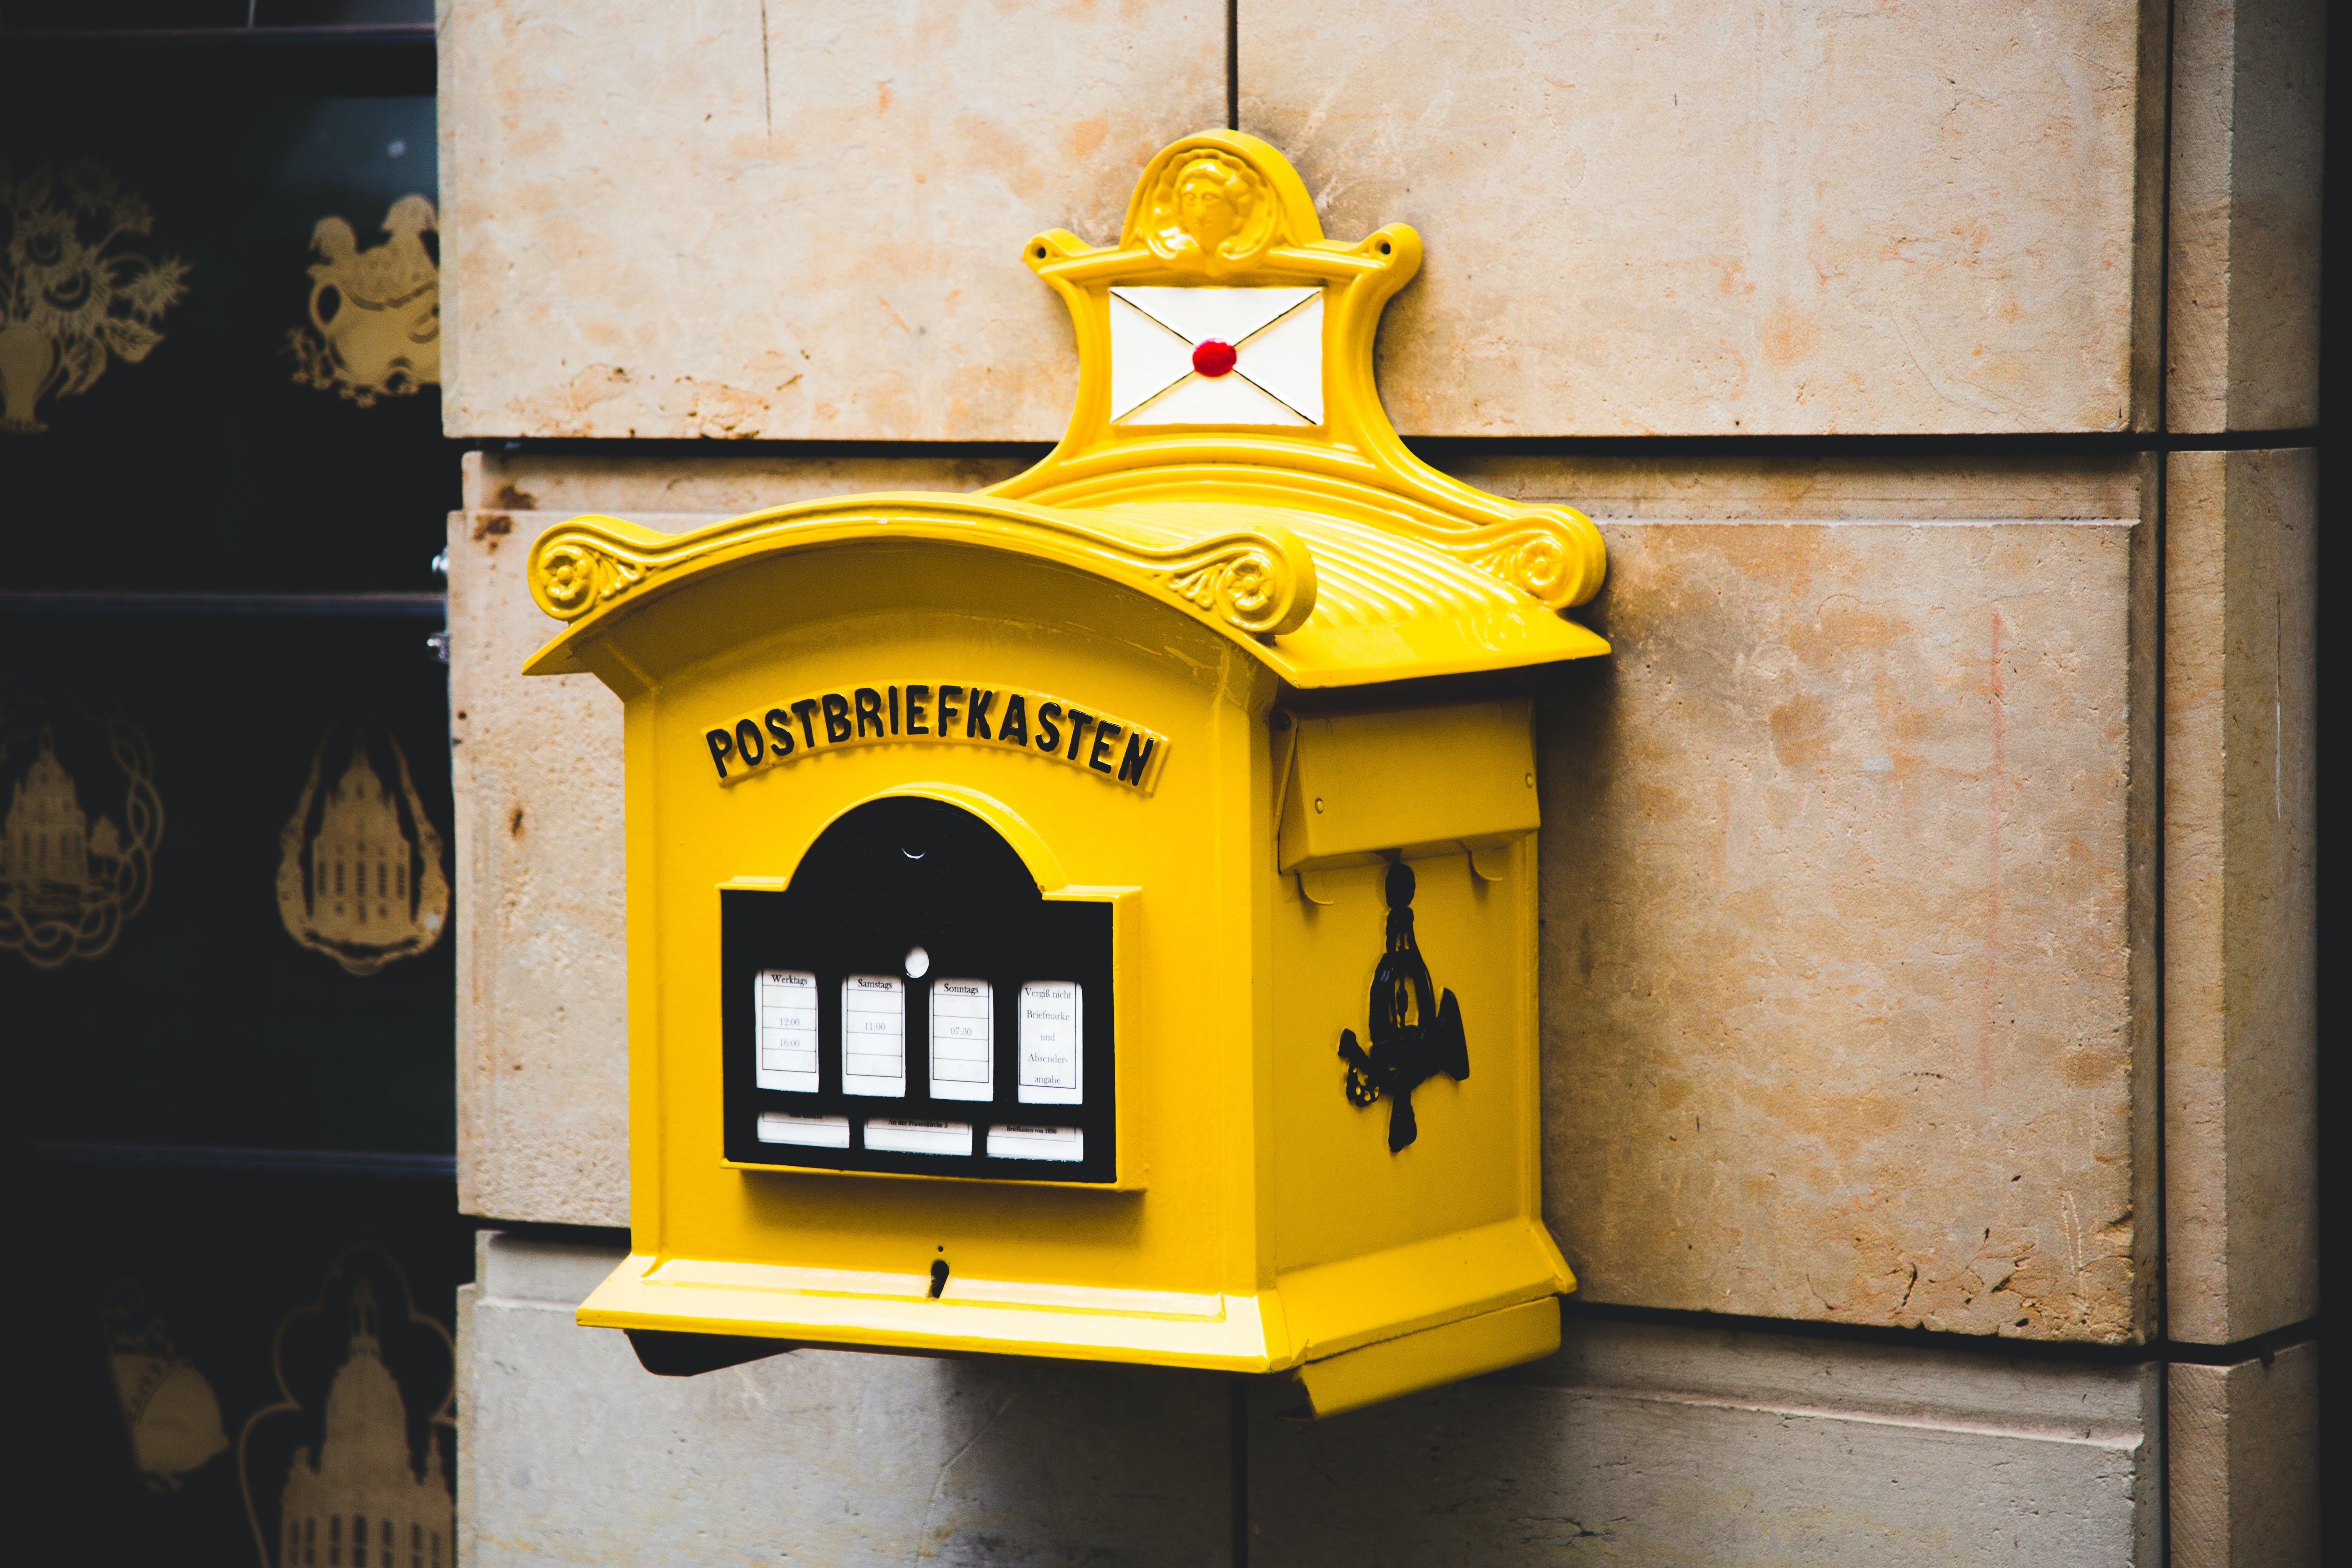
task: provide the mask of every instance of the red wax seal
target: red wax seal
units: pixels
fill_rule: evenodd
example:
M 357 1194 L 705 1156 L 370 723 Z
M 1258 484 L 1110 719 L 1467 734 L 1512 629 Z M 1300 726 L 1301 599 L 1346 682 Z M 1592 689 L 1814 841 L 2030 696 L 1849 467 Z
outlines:
M 1200 342 L 1193 349 L 1192 362 L 1194 371 L 1204 377 L 1213 378 L 1222 377 L 1233 370 L 1236 362 L 1236 350 L 1229 343 L 1214 338 Z

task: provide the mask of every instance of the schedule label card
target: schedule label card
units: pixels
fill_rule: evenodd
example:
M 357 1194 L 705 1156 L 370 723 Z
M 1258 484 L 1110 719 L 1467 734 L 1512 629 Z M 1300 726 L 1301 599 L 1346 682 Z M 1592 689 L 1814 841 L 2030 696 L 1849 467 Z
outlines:
M 763 1142 L 838 1149 L 849 1148 L 850 1131 L 848 1120 L 845 1115 L 805 1117 L 763 1111 L 758 1118 L 757 1129 L 760 1141 Z
M 816 976 L 807 972 L 770 970 L 761 972 L 756 978 L 757 1035 L 756 1084 L 761 1089 L 812 1093 L 819 1089 Z
M 992 1098 L 993 1042 L 992 1037 L 993 1000 L 992 984 L 984 980 L 942 978 L 932 983 L 929 997 L 930 1034 L 930 1094 L 933 1099 L 984 1101 Z
M 974 1138 L 973 1124 L 923 1120 L 876 1118 L 865 1122 L 863 1142 L 868 1150 L 968 1158 L 972 1152 Z
M 1078 1104 L 1083 1102 L 1082 1025 L 1083 987 L 1074 983 L 1033 981 L 1023 984 L 1020 995 L 1020 1030 L 1018 1057 L 1018 1100 L 1024 1104 Z
M 1001 1124 L 990 1127 L 985 1150 L 990 1158 L 1049 1161 L 1066 1163 L 1083 1162 L 1085 1156 L 1083 1129 L 1041 1125 Z
M 907 1092 L 904 982 L 898 976 L 850 975 L 842 982 L 843 1092 L 851 1095 L 904 1098 Z

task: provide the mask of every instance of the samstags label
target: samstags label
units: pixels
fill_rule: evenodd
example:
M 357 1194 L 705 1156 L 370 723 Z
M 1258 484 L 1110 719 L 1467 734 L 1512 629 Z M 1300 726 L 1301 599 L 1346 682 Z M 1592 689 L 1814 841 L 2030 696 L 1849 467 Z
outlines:
M 1154 788 L 1168 749 L 1165 737 L 1119 717 L 1034 690 L 950 683 L 898 683 L 852 687 L 791 699 L 707 730 L 702 739 L 719 782 L 729 784 L 824 750 L 856 745 L 955 742 L 1022 749 L 1087 769 L 1111 782 L 1149 795 Z

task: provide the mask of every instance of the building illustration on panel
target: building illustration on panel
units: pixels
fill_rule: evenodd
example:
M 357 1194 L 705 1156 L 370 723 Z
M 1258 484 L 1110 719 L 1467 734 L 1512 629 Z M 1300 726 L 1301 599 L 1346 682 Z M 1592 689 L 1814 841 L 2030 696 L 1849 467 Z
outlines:
M 330 941 L 364 941 L 393 924 L 395 908 L 406 904 L 410 842 L 400 827 L 396 807 L 362 751 L 355 752 L 341 779 L 328 791 L 322 825 L 311 846 L 312 906 L 319 933 Z
M 453 1561 L 454 1502 L 436 1442 L 428 1438 L 422 1474 L 411 1460 L 406 1408 L 396 1380 L 382 1358 L 377 1305 L 372 1289 L 362 1279 L 351 1298 L 348 1352 L 327 1394 L 323 1437 L 315 1457 L 307 1447 L 296 1452 L 281 1497 L 281 1568 L 441 1568 Z
M 278 895 L 283 923 L 297 942 L 328 955 L 354 975 L 372 974 L 392 962 L 430 950 L 446 924 L 449 898 L 439 835 L 426 817 L 397 742 L 384 737 L 396 784 L 388 782 L 372 761 L 363 736 L 354 732 L 349 760 L 336 781 L 321 789 L 328 742 L 322 741 L 296 808 L 282 832 Z
M 152 852 L 162 832 L 162 811 L 152 784 L 147 743 L 135 728 L 118 720 L 102 721 L 110 751 L 123 774 L 126 829 L 84 802 L 81 785 L 58 755 L 55 732 L 45 723 L 39 727 L 30 763 L 5 790 L 6 809 L 0 818 L 0 950 L 15 949 L 38 968 L 54 968 L 75 957 L 97 958 L 111 949 L 124 922 L 144 907 Z M 0 741 L 0 766 L 5 766 L 9 747 Z
M 101 816 L 93 828 L 79 803 L 75 783 L 58 759 L 50 733 L 43 731 L 36 759 L 15 788 L 0 837 L 0 876 L 26 914 L 78 915 L 84 899 L 93 890 L 92 861 L 110 863 L 121 858 L 120 837 L 112 823 Z

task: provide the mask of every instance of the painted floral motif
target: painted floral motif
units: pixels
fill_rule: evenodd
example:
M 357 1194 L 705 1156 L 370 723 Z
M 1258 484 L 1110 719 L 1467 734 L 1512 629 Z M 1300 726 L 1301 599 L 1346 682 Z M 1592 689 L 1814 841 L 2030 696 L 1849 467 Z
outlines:
M 46 164 L 20 177 L 0 162 L 0 432 L 37 435 L 47 427 L 37 416 L 41 400 L 86 393 L 114 357 L 138 363 L 163 339 L 154 323 L 186 292 L 187 266 L 173 256 L 153 259 L 127 247 L 125 242 L 150 235 L 154 216 L 145 201 L 97 164 L 82 162 L 56 174 Z

